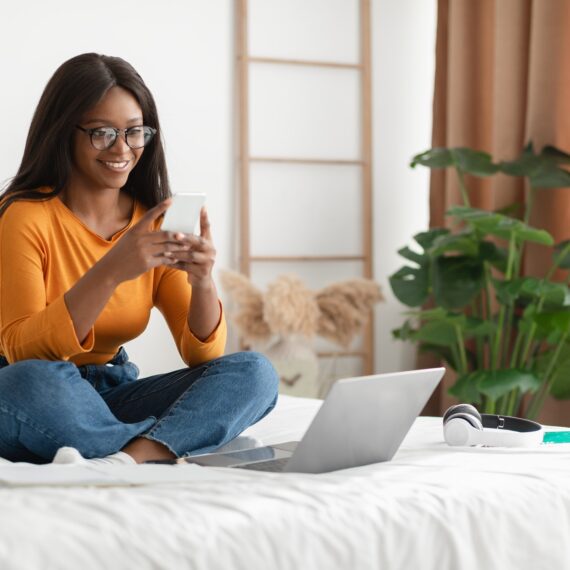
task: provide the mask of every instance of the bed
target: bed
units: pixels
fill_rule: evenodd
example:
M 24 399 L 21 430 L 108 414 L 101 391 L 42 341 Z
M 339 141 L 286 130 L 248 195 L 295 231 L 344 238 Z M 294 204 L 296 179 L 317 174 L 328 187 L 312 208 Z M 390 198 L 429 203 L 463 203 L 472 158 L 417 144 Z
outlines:
M 570 444 L 544 446 L 532 450 L 464 449 L 451 448 L 442 443 L 441 418 L 419 417 L 392 462 L 321 475 L 275 474 L 232 469 L 191 468 L 187 481 L 130 485 L 80 485 L 65 487 L 44 484 L 0 488 L 0 566 L 1 570 L 66 569 L 306 569 L 450 569 L 570 569 Z M 246 432 L 268 444 L 299 438 L 320 406 L 321 401 L 283 396 L 272 414 Z M 24 467 L 4 464 L 3 468 Z

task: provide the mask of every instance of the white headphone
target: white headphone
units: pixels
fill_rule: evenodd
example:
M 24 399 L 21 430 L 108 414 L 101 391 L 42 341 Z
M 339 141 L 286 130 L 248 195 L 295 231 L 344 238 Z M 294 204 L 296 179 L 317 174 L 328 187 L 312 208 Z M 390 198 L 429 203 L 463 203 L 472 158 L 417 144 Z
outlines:
M 538 423 L 527 419 L 489 414 L 481 414 L 470 404 L 459 404 L 448 408 L 443 417 L 443 429 L 445 442 L 453 446 L 469 446 L 481 444 L 487 446 L 510 447 L 533 447 L 542 443 L 544 435 L 543 427 Z

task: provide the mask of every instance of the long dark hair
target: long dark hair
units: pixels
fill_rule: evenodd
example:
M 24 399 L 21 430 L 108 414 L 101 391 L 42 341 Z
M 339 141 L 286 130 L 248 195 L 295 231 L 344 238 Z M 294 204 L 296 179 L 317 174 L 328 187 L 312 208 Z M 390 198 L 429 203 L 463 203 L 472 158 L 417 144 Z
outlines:
M 21 164 L 16 175 L 7 185 L 1 197 L 0 216 L 14 200 L 43 200 L 52 198 L 61 192 L 66 186 L 72 166 L 72 134 L 82 115 L 93 107 L 111 87 L 119 86 L 133 94 L 142 110 L 145 124 L 158 130 L 157 134 L 147 146 L 123 189 L 149 209 L 170 195 L 170 190 L 156 106 L 152 95 L 140 76 L 132 66 L 123 59 L 87 52 L 63 63 L 56 71 L 46 86 L 34 114 L 30 127 Z M 46 186 L 52 188 L 50 192 L 38 190 Z

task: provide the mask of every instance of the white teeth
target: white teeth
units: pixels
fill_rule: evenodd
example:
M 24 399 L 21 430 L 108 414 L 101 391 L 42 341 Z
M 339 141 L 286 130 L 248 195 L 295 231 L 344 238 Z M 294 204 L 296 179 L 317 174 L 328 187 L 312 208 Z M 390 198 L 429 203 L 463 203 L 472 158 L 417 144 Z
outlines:
M 117 162 L 102 161 L 108 167 L 119 170 L 124 168 L 128 165 L 129 161 Z

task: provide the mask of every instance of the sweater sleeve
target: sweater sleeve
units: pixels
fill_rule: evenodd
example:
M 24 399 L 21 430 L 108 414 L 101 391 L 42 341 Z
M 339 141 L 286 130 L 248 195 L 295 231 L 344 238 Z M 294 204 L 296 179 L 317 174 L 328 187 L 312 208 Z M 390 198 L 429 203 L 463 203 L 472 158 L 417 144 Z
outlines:
M 66 306 L 63 295 L 56 298 L 48 304 L 44 276 L 44 269 L 49 252 L 42 237 L 42 232 L 37 220 L 19 211 L 20 204 L 12 204 L 0 219 L 0 344 L 2 352 L 10 363 L 33 358 L 49 360 L 67 360 L 73 355 L 89 351 L 93 348 L 94 340 L 93 329 L 82 344 L 78 341 L 71 317 Z
M 203 341 L 194 336 L 188 326 L 187 320 L 192 292 L 192 288 L 188 283 L 186 273 L 177 269 L 161 267 L 157 272 L 158 283 L 155 289 L 155 298 L 154 303 L 164 316 L 176 343 L 179 352 L 184 362 L 189 366 L 194 366 L 222 356 L 225 349 L 227 334 L 227 328 L 223 308 L 220 301 L 220 319 L 216 327 L 209 337 Z

